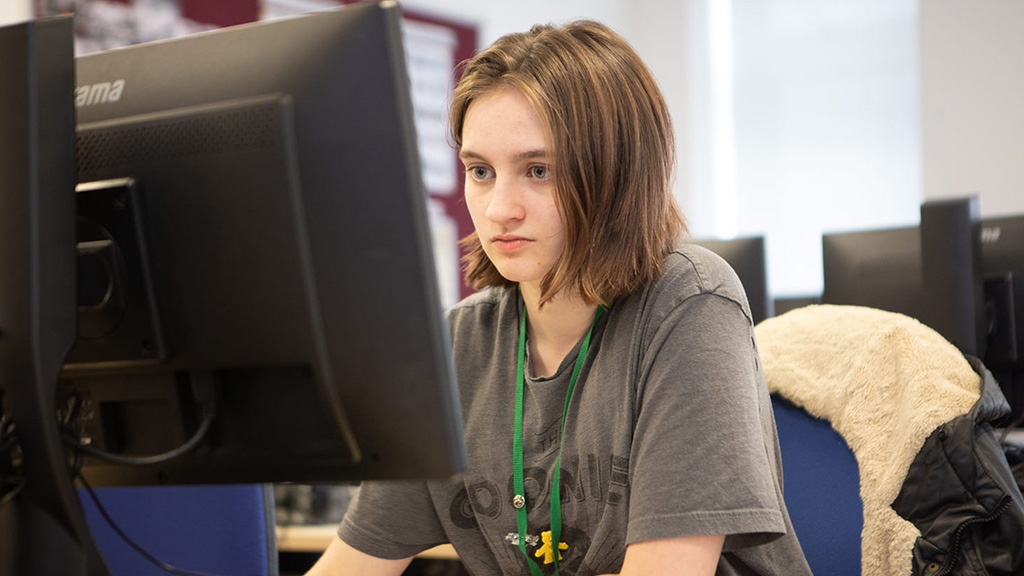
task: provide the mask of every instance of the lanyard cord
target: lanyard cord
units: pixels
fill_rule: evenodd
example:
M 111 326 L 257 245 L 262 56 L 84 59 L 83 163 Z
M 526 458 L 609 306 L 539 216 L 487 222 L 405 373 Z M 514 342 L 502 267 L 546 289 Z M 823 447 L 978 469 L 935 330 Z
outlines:
M 533 576 L 542 576 L 539 566 L 530 557 L 526 549 L 527 515 L 525 503 L 523 451 L 523 401 L 525 381 L 526 311 L 525 305 L 521 316 L 518 352 L 513 447 L 513 478 L 515 494 L 513 504 L 517 512 L 518 545 L 526 558 Z M 598 306 L 593 321 L 582 342 L 569 383 L 561 420 L 559 438 L 559 450 L 554 469 L 550 513 L 551 522 L 550 543 L 555 576 L 559 574 L 558 565 L 561 530 L 560 486 L 560 464 L 562 439 L 568 407 L 576 382 L 585 360 L 594 326 L 604 310 L 604 306 Z

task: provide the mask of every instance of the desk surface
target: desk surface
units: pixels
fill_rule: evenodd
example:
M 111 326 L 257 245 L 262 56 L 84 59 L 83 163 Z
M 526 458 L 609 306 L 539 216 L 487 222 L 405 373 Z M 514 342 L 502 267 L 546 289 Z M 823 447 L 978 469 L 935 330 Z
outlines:
M 285 552 L 323 552 L 336 536 L 337 532 L 337 525 L 331 525 L 293 526 L 278 526 L 276 530 L 278 549 Z M 424 558 L 458 559 L 456 552 L 450 545 L 446 544 L 424 551 L 416 556 Z

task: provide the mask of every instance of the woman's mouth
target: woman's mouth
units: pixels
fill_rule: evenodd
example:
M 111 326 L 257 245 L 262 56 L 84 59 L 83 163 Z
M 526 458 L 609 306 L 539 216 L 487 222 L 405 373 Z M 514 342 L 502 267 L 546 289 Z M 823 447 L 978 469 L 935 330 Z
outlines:
M 509 235 L 500 235 L 492 238 L 491 242 L 494 247 L 501 251 L 513 251 L 518 249 L 530 242 L 529 239 L 517 236 Z

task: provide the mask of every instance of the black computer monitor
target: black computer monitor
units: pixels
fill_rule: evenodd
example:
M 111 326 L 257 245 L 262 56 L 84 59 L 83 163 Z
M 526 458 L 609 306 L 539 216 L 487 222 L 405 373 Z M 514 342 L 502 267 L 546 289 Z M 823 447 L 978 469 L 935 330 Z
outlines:
M 0 27 L 0 575 L 66 573 L 57 568 L 64 559 L 83 570 L 102 563 L 89 537 L 87 523 L 78 505 L 61 440 L 59 423 L 54 416 L 57 381 L 65 355 L 75 339 L 74 154 L 74 77 L 72 24 L 70 18 L 55 18 Z
M 993 373 L 1013 408 L 1012 421 L 1019 425 L 1024 415 L 1024 215 L 982 219 L 981 231 L 982 259 L 981 267 L 984 284 L 985 311 L 988 339 L 984 362 Z
M 820 295 L 812 296 L 784 296 L 773 299 L 773 311 L 776 316 L 780 316 L 793 310 L 813 305 L 821 304 L 821 299 Z
M 79 242 L 99 243 L 113 234 L 119 250 L 82 255 L 100 274 L 98 283 L 80 273 L 80 296 L 95 295 L 80 308 L 80 336 L 65 365 L 65 381 L 92 408 L 81 417 L 83 437 L 118 452 L 142 454 L 172 449 L 189 437 L 201 421 L 195 406 L 210 389 L 218 396 L 217 415 L 202 449 L 160 465 L 134 467 L 88 458 L 82 471 L 99 483 L 319 480 L 445 476 L 463 467 L 460 416 L 434 269 L 397 4 L 359 4 L 333 11 L 232 28 L 80 57 L 76 61 L 77 155 Z M 94 305 L 109 292 L 105 310 Z
M 982 326 L 981 340 L 976 347 L 986 366 L 993 372 L 1012 408 L 1010 423 L 1024 415 L 1024 281 L 1024 216 L 981 219 L 979 227 L 973 227 L 961 250 L 930 248 L 931 257 L 941 259 L 944 251 L 951 259 L 955 252 L 967 253 L 971 245 L 980 245 L 980 263 L 949 268 L 947 273 L 956 277 L 947 282 L 926 281 L 924 255 L 929 247 L 922 245 L 921 227 L 909 227 L 842 233 L 825 234 L 822 239 L 824 278 L 823 303 L 867 306 L 908 315 L 931 325 L 937 315 L 952 311 L 949 305 L 936 310 L 930 303 L 937 301 L 929 291 L 948 292 L 952 285 L 959 283 L 958 292 L 964 292 L 967 284 L 979 281 L 982 293 L 965 296 L 978 298 L 982 303 L 974 309 L 977 317 L 957 322 L 960 332 L 968 335 L 977 323 Z M 931 237 L 944 237 L 940 232 Z
M 849 232 L 829 233 L 822 235 L 822 257 L 824 286 L 821 301 L 825 304 L 859 305 L 895 312 L 920 319 L 924 316 L 924 308 L 920 236 L 917 226 Z
M 733 268 L 745 289 L 754 323 L 758 323 L 773 316 L 773 303 L 769 295 L 767 284 L 767 274 L 765 240 L 763 236 L 724 239 L 697 239 L 690 241 L 719 255 Z
M 466 467 L 459 404 L 434 268 L 397 4 L 386 1 L 248 25 L 80 57 L 73 63 L 77 78 L 57 99 L 77 110 L 77 153 L 65 162 L 77 164 L 77 193 L 72 184 L 49 198 L 59 213 L 17 239 L 16 249 L 40 256 L 35 268 L 49 283 L 26 284 L 19 294 L 0 293 L 4 310 L 28 301 L 69 305 L 73 315 L 50 322 L 76 336 L 74 309 L 77 302 L 77 337 L 56 356 L 56 367 L 31 384 L 40 397 L 33 410 L 19 410 L 21 431 L 31 430 L 37 420 L 49 436 L 24 456 L 25 462 L 46 451 L 63 461 L 61 442 L 73 447 L 82 475 L 94 485 L 311 481 L 446 477 Z M 40 498 L 78 522 L 74 493 L 62 487 L 71 479 L 53 473 L 46 481 L 62 485 L 56 496 Z M 67 302 L 47 292 L 50 285 L 69 288 Z M 73 125 L 48 137 L 75 140 Z M 42 75 L 69 77 L 67 70 L 52 69 Z M 26 191 L 3 189 L 14 198 Z M 61 87 L 44 83 L 31 90 Z

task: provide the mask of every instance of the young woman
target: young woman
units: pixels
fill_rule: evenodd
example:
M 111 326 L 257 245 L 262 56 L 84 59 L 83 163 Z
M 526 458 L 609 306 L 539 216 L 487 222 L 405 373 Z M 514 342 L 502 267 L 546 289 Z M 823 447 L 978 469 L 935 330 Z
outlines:
M 398 575 L 418 551 L 449 541 L 474 576 L 521 575 L 810 574 L 783 505 L 777 437 L 744 292 L 733 271 L 711 252 L 679 243 L 686 230 L 669 190 L 674 154 L 670 118 L 656 84 L 641 60 L 623 39 L 599 23 L 578 22 L 561 27 L 537 26 L 528 33 L 506 35 L 467 63 L 450 105 L 451 131 L 466 169 L 465 199 L 477 231 L 467 239 L 466 278 L 482 290 L 449 311 L 455 366 L 461 394 L 470 470 L 448 481 L 365 483 L 339 529 L 339 535 L 310 574 L 318 575 Z

